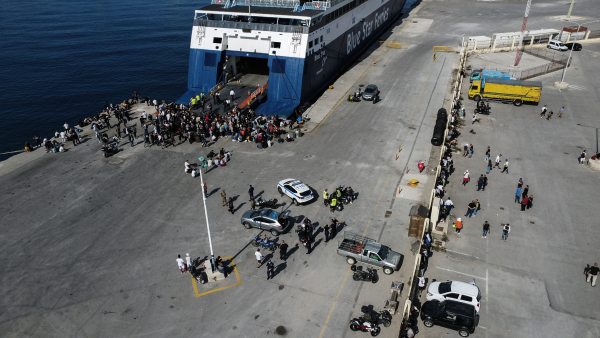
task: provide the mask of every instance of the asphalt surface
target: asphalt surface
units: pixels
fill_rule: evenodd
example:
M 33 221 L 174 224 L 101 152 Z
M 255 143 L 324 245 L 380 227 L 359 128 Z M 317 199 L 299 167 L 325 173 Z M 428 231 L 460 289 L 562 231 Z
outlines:
M 133 148 L 124 143 L 116 156 L 104 159 L 94 138 L 62 154 L 44 155 L 0 177 L 1 252 L 0 331 L 6 337 L 100 337 L 133 336 L 261 337 L 270 334 L 294 337 L 362 337 L 366 334 L 348 331 L 348 321 L 360 313 L 360 305 L 382 306 L 392 281 L 406 282 L 412 271 L 412 239 L 407 238 L 409 208 L 425 197 L 402 187 L 402 182 L 417 176 L 424 186 L 432 185 L 431 164 L 422 175 L 415 174 L 417 161 L 429 158 L 432 150 L 429 141 L 438 108 L 449 105 L 448 89 L 459 55 L 445 54 L 432 61 L 432 45 L 456 45 L 464 32 L 479 36 L 490 21 L 484 15 L 491 7 L 501 26 L 493 31 L 515 31 L 510 22 L 519 22 L 524 4 L 461 1 L 424 3 L 416 18 L 407 17 L 384 37 L 409 44 L 406 50 L 378 48 L 369 51 L 378 61 L 357 77 L 356 86 L 376 82 L 383 93 L 378 104 L 340 102 L 317 128 L 295 141 L 260 150 L 247 143 L 240 144 L 224 138 L 212 146 L 233 151 L 233 157 L 226 167 L 213 169 L 205 177 L 210 195 L 207 204 L 215 255 L 232 256 L 237 272 L 221 282 L 195 286 L 188 274 L 180 274 L 175 261 L 177 254 L 205 257 L 209 252 L 199 179 L 184 174 L 184 160 L 195 162 L 209 151 L 195 145 L 145 149 L 140 142 Z M 451 236 L 447 248 L 466 255 L 434 254 L 427 276 L 439 279 L 464 277 L 433 266 L 487 278 L 490 293 L 486 286 L 480 333 L 495 336 L 513 335 L 540 336 L 559 331 L 569 337 L 573 331 L 592 337 L 598 335 L 595 290 L 587 289 L 581 275 L 585 263 L 593 263 L 594 241 L 599 235 L 587 225 L 593 223 L 593 173 L 575 163 L 578 146 L 590 148 L 594 129 L 572 129 L 575 120 L 593 124 L 598 92 L 591 62 L 585 65 L 586 46 L 573 63 L 582 67 L 566 76 L 580 76 L 582 90 L 562 93 L 546 84 L 557 76 L 547 75 L 543 97 L 551 105 L 572 104 L 569 123 L 566 116 L 556 124 L 537 118 L 538 107 L 501 107 L 490 116 L 501 120 L 504 108 L 530 112 L 531 118 L 513 113 L 501 124 L 512 128 L 491 128 L 474 136 L 494 135 L 495 139 L 476 142 L 476 150 L 488 142 L 499 148 L 503 144 L 512 161 L 511 174 L 491 183 L 492 196 L 505 206 L 504 217 L 512 217 L 512 193 L 520 174 L 539 196 L 533 211 L 520 217 L 537 213 L 534 229 L 515 226 L 507 243 L 489 243 L 489 250 L 503 244 L 512 248 L 483 257 L 478 231 L 470 232 L 468 222 L 460 240 Z M 322 189 L 351 184 L 359 199 L 334 216 L 344 225 L 334 242 L 324 243 L 322 231 L 316 236 L 317 246 L 309 256 L 304 247 L 294 248 L 297 238 L 294 232 L 278 237 L 290 244 L 290 257 L 285 263 L 275 256 L 276 277 L 266 281 L 266 267 L 257 269 L 250 240 L 261 231 L 243 229 L 238 219 L 248 207 L 248 184 L 255 186 L 255 196 L 280 199 L 281 208 L 290 210 L 297 223 L 305 217 L 324 225 L 331 215 L 320 199 Z M 372 284 L 353 281 L 343 258 L 334 251 L 345 230 L 366 234 L 406 255 L 401 270 Z M 276 192 L 276 182 L 289 177 L 301 179 L 319 194 L 315 203 L 297 207 Z M 529 19 L 532 30 L 542 15 L 559 15 L 563 8 L 550 2 L 537 4 Z M 235 214 L 227 213 L 218 194 L 222 188 L 235 200 Z M 381 337 L 397 337 L 400 322 L 396 316 L 391 327 L 382 329 Z M 455 333 L 444 328 L 421 329 L 420 337 Z M 458 208 L 472 195 L 450 192 Z M 558 130 L 536 131 L 541 122 Z M 483 169 L 483 153 L 476 151 L 478 161 Z M 232 287 L 196 297 L 222 286 Z M 457 171 L 468 164 L 458 160 Z

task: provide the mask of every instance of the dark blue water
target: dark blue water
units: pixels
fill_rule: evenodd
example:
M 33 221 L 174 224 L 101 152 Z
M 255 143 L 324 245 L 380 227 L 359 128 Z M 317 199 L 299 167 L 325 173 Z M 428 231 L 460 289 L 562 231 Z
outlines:
M 0 2 L 0 105 L 1 109 L 0 132 L 0 161 L 14 155 L 2 153 L 23 149 L 26 139 L 33 144 L 32 136 L 49 137 L 66 122 L 74 126 L 77 120 L 96 114 L 103 108 L 105 101 L 118 103 L 131 97 L 134 91 L 160 100 L 175 101 L 186 91 L 189 50 L 193 22 L 194 10 L 209 4 L 210 0 L 162 0 L 48 1 L 6 1 Z M 407 7 L 415 1 L 407 0 Z
M 175 0 L 171 1 L 137 0 L 73 1 L 2 1 L 0 7 L 0 58 L 0 99 L 2 110 L 0 124 L 0 153 L 22 149 L 26 140 L 32 142 L 35 133 L 43 137 L 50 136 L 66 122 L 73 126 L 78 119 L 98 113 L 106 101 L 117 103 L 130 97 L 134 90 L 162 100 L 175 100 L 186 91 L 190 39 L 192 30 L 194 10 L 208 4 L 208 0 L 196 1 Z M 10 155 L 0 155 L 1 160 Z

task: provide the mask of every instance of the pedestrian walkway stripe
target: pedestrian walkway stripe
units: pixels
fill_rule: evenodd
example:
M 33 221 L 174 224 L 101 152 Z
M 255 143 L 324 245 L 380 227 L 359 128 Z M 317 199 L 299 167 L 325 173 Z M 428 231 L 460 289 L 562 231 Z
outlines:
M 237 267 L 234 262 L 232 256 L 226 256 L 228 257 L 223 257 L 223 260 L 228 259 L 232 260 L 231 261 L 231 265 L 233 266 L 236 277 L 238 281 L 238 283 L 213 290 L 198 294 L 198 289 L 196 281 L 190 274 L 192 281 L 196 297 L 199 297 L 210 294 L 215 292 L 224 290 L 235 286 L 242 285 L 242 282 L 238 272 Z

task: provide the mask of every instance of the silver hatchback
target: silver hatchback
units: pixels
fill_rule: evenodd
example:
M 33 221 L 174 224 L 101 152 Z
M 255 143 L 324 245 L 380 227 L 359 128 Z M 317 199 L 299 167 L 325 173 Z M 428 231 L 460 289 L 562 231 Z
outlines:
M 248 229 L 254 228 L 263 229 L 271 232 L 272 236 L 277 236 L 287 230 L 292 223 L 288 218 L 290 211 L 288 210 L 282 213 L 276 211 L 272 209 L 268 209 L 253 210 L 249 210 L 244 213 L 241 218 L 241 222 L 244 227 Z

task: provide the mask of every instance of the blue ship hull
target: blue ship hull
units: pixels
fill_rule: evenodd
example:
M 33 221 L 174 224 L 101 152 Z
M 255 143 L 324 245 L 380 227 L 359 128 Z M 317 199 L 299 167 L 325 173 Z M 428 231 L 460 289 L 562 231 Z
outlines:
M 378 10 L 364 19 L 367 23 L 377 19 L 377 15 L 387 10 L 389 14 L 367 38 L 361 39 L 356 39 L 364 28 L 360 22 L 321 49 L 303 58 L 284 57 L 276 55 L 230 51 L 211 51 L 200 49 L 191 49 L 190 53 L 188 77 L 188 91 L 178 100 L 182 102 L 189 102 L 189 98 L 202 92 L 207 93 L 223 79 L 223 66 L 226 56 L 239 56 L 268 59 L 269 75 L 268 99 L 256 109 L 257 113 L 268 116 L 277 115 L 284 118 L 290 116 L 299 105 L 311 100 L 321 93 L 337 77 L 366 49 L 398 19 L 406 0 L 395 0 L 383 5 Z

